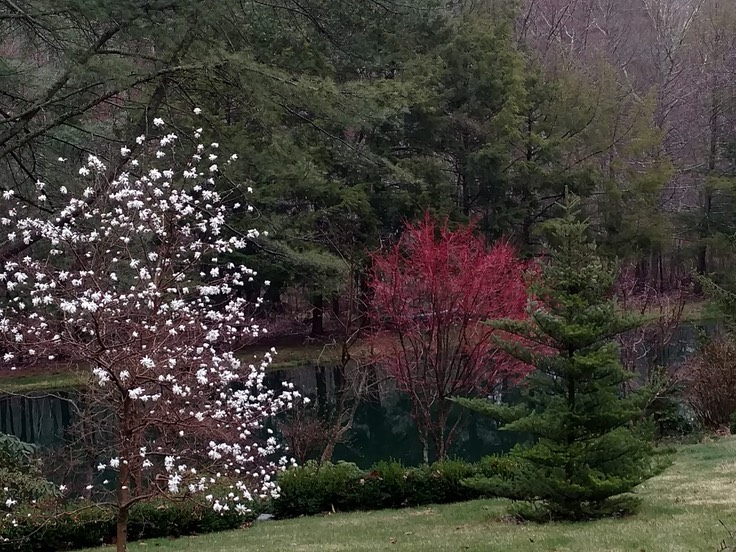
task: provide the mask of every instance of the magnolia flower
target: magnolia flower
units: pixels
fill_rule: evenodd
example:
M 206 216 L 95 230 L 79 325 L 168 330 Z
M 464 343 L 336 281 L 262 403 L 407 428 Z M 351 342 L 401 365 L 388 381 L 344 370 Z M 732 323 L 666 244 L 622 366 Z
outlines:
M 196 106 L 193 110 L 193 113 L 196 115 L 200 115 L 202 112 L 201 108 L 197 107 Z
M 161 127 L 165 125 L 164 120 L 161 118 L 154 118 L 153 121 L 153 125 L 157 127 Z

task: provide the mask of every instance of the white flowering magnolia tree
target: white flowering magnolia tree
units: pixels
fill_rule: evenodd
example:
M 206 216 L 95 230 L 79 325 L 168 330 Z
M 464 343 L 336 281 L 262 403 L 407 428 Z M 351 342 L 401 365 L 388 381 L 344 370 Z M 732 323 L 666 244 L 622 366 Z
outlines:
M 255 285 L 255 272 L 225 261 L 228 255 L 244 248 L 259 233 L 255 230 L 239 236 L 226 225 L 230 210 L 247 209 L 218 193 L 216 185 L 221 169 L 238 158 L 234 155 L 221 162 L 218 143 L 194 145 L 195 152 L 180 159 L 179 140 L 159 118 L 154 121 L 157 137 L 139 137 L 136 149 L 142 152 L 113 182 L 105 181 L 105 163 L 92 155 L 78 173 L 87 185 L 82 197 L 70 197 L 66 189 L 48 190 L 42 182 L 37 183 L 37 202 L 63 204 L 56 217 L 42 218 L 10 191 L 3 194 L 0 224 L 8 241 L 34 242 L 28 256 L 5 263 L 0 272 L 0 286 L 6 288 L 7 301 L 0 307 L 0 332 L 6 369 L 19 369 L 30 359 L 62 358 L 90 366 L 89 398 L 114 415 L 112 453 L 99 460 L 99 471 L 116 470 L 117 548 L 125 551 L 129 510 L 135 503 L 163 496 L 180 500 L 200 494 L 217 510 L 247 511 L 249 501 L 278 493 L 274 475 L 289 463 L 265 422 L 300 398 L 290 385 L 271 391 L 263 383 L 271 352 L 255 365 L 244 363 L 233 353 L 237 346 L 265 331 L 250 317 L 254 305 L 246 303 L 244 288 Z M 122 147 L 119 155 L 130 156 L 132 150 Z

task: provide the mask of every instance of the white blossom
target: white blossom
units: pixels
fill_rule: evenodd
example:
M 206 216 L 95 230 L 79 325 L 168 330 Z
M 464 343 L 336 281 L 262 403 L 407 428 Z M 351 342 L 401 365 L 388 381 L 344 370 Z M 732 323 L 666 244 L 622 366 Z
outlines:
M 161 165 L 175 155 L 157 155 L 155 149 L 133 153 L 130 147 L 120 147 L 121 156 L 130 158 L 131 172 L 121 172 L 111 183 L 104 180 L 105 163 L 92 154 L 78 173 L 83 178 L 69 190 L 84 190 L 72 195 L 67 188 L 59 187 L 58 215 L 35 217 L 11 191 L 3 192 L 2 234 L 11 242 L 39 243 L 27 257 L 6 262 L 0 269 L 0 286 L 13 292 L 0 306 L 0 336 L 3 348 L 2 361 L 16 369 L 19 357 L 56 358 L 63 354 L 71 363 L 90 366 L 91 400 L 100 401 L 101 411 L 120 412 L 134 426 L 148 429 L 133 446 L 114 426 L 105 428 L 115 441 L 111 447 L 118 456 L 97 462 L 98 472 L 132 465 L 146 470 L 146 480 L 158 482 L 162 494 L 188 492 L 204 495 L 217 511 L 247 511 L 240 503 L 278 494 L 275 473 L 290 464 L 275 436 L 263 434 L 266 421 L 301 399 L 292 386 L 269 389 L 264 374 L 276 351 L 266 352 L 260 362 L 244 363 L 233 353 L 245 342 L 267 331 L 253 319 L 255 305 L 244 298 L 240 288 L 257 276 L 256 271 L 229 260 L 249 245 L 247 239 L 266 235 L 254 227 L 243 236 L 232 236 L 226 228 L 231 204 L 220 192 L 217 155 L 200 143 L 184 166 Z M 170 133 L 158 139 L 158 146 L 176 148 L 177 134 Z M 136 137 L 136 145 L 145 146 L 146 135 Z M 164 127 L 163 120 L 155 118 L 152 126 Z M 44 184 L 35 183 L 41 197 Z M 227 162 L 239 159 L 234 153 Z

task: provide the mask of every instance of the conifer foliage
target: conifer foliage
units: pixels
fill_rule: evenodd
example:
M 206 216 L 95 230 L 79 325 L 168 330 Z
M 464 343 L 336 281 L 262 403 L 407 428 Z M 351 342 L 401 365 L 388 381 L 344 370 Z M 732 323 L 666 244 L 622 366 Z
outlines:
M 512 484 L 489 481 L 474 481 L 475 485 L 496 486 L 496 492 L 531 503 L 517 509 L 520 516 L 535 519 L 569 519 L 576 520 L 631 513 L 639 501 L 628 492 L 653 474 L 652 448 L 637 432 L 634 421 L 641 416 L 641 401 L 637 395 L 623 396 L 623 386 L 633 376 L 622 367 L 614 336 L 635 326 L 637 321 L 618 314 L 611 292 L 616 272 L 615 267 L 598 256 L 595 245 L 587 239 L 588 223 L 577 220 L 577 201 L 569 200 L 564 207 L 564 217 L 549 222 L 544 229 L 548 254 L 534 287 L 536 300 L 530 305 L 530 320 L 502 320 L 493 322 L 493 326 L 519 338 L 502 344 L 507 352 L 536 368 L 525 381 L 523 406 L 496 405 L 481 399 L 457 399 L 461 404 L 495 417 L 505 423 L 504 429 L 532 436 L 530 443 L 517 446 L 511 453 L 521 466 L 520 475 Z M 532 347 L 522 347 L 518 343 L 530 343 Z

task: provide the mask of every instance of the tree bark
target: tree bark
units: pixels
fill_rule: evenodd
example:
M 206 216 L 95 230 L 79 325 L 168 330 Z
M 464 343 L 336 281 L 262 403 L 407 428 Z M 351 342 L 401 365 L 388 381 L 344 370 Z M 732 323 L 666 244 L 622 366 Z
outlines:
M 117 552 L 126 552 L 127 548 L 127 527 L 129 515 L 129 505 L 130 491 L 128 486 L 129 472 L 127 465 L 121 463 L 120 476 L 120 480 L 118 484 L 118 511 L 116 527 L 116 548 Z
M 331 306 L 331 311 L 336 320 L 339 320 L 340 314 L 340 304 L 339 297 L 340 296 L 336 295 L 332 297 Z
M 324 307 L 324 296 L 320 293 L 315 293 L 313 296 L 312 308 L 311 335 L 314 336 L 318 336 L 323 335 L 324 331 L 323 321 Z
M 370 260 L 363 271 L 356 271 L 356 278 L 358 286 L 357 310 L 357 321 L 358 327 L 361 331 L 367 329 L 370 325 L 370 317 L 371 291 L 369 283 L 369 276 L 371 269 Z
M 116 548 L 117 552 L 126 552 L 127 548 L 127 526 L 129 514 L 129 510 L 128 507 L 122 507 L 118 509 L 118 514 L 116 528 Z
M 423 464 L 428 465 L 429 463 L 429 445 L 428 440 L 426 436 L 421 439 L 423 450 Z
M 132 436 L 130 425 L 133 421 L 133 416 L 132 399 L 125 397 L 123 402 L 119 420 L 121 427 L 120 453 L 121 452 L 117 496 L 118 512 L 116 528 L 116 542 L 117 552 L 125 552 L 127 549 L 127 526 L 130 507 L 131 491 L 130 487 L 131 481 L 131 471 L 128 459 L 131 458 Z
M 708 166 L 709 176 L 713 175 L 717 169 L 718 149 L 720 139 L 719 132 L 720 105 L 718 96 L 719 86 L 717 76 L 714 75 L 712 79 L 710 125 L 710 136 Z M 698 274 L 705 275 L 708 270 L 707 260 L 708 250 L 706 239 L 710 237 L 710 219 L 712 208 L 712 193 L 706 181 L 703 197 L 703 219 L 700 230 L 700 243 L 698 248 L 697 269 Z M 696 293 L 702 293 L 702 286 L 696 281 Z

